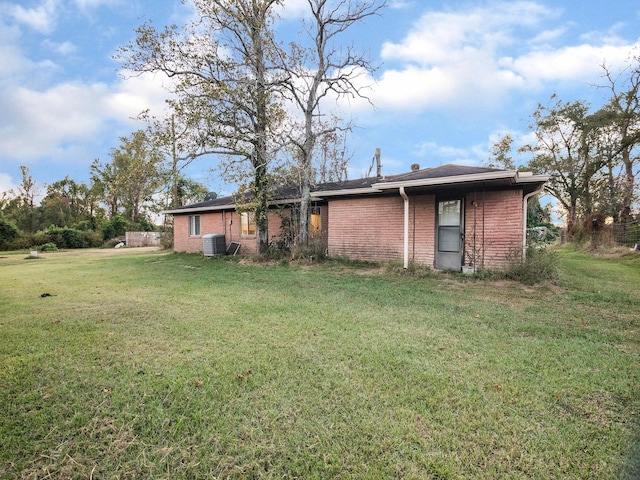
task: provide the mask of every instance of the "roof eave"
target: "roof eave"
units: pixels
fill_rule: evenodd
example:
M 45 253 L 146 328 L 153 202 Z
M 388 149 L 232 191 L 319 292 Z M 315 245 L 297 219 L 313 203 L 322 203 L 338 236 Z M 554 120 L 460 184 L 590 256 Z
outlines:
M 159 212 L 162 214 L 179 214 L 200 212 L 217 211 L 227 210 L 231 210 L 235 209 L 235 205 L 231 204 L 222 205 L 203 207 L 194 207 L 166 210 Z
M 363 188 L 345 189 L 337 190 L 315 191 L 310 194 L 315 199 L 320 200 L 321 198 L 335 196 L 343 196 L 354 195 L 369 194 L 380 193 L 380 189 L 368 187 L 367 188 Z
M 450 185 L 462 183 L 484 182 L 486 181 L 506 179 L 515 179 L 518 173 L 514 171 L 506 171 L 504 172 L 493 172 L 477 174 L 458 175 L 454 176 L 440 177 L 428 179 L 420 179 L 396 182 L 389 182 L 377 183 L 371 186 L 381 190 L 395 189 L 402 187 L 416 187 L 427 186 Z

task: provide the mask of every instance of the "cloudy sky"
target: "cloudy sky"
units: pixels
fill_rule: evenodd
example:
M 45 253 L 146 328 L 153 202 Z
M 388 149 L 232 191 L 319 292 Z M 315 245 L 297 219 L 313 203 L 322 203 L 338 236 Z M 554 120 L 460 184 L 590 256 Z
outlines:
M 593 86 L 603 84 L 601 63 L 622 68 L 640 39 L 640 5 L 637 0 L 469 1 L 391 0 L 381 16 L 355 28 L 345 42 L 356 42 L 379 67 L 371 81 L 375 83 L 370 96 L 376 108 L 363 101 L 344 105 L 343 115 L 359 125 L 347 142 L 353 156 L 350 179 L 365 174 L 377 146 L 381 149 L 384 174 L 406 172 L 414 162 L 426 167 L 449 163 L 480 165 L 487 160 L 490 145 L 508 131 L 520 142 L 527 140 L 529 117 L 539 103 L 546 103 L 554 92 L 564 100 L 583 99 L 598 107 L 606 98 L 606 92 Z M 117 146 L 119 138 L 144 126 L 131 119 L 147 107 L 161 114 L 165 95 L 162 76 L 128 79 L 119 77 L 119 64 L 112 57 L 116 49 L 133 39 L 135 28 L 147 17 L 157 26 L 186 23 L 193 12 L 178 0 L 0 0 L 0 193 L 20 182 L 20 164 L 28 167 L 39 186 L 68 176 L 78 181 L 88 181 L 89 166 L 95 158 L 108 162 L 110 149 Z M 208 172 L 215 159 L 202 159 L 191 166 L 188 174 L 221 193 L 232 193 Z M 302 0 L 286 0 L 283 21 L 292 32 L 299 28 Z

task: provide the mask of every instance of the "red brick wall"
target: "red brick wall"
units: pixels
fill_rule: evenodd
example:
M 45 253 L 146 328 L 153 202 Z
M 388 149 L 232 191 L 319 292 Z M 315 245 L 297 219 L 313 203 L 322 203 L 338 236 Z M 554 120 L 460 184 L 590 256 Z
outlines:
M 328 247 L 329 255 L 378 262 L 393 260 L 402 261 L 404 254 L 404 201 L 399 195 L 395 196 L 352 199 L 339 199 L 330 201 L 328 211 L 329 220 Z M 409 196 L 409 258 L 421 264 L 434 265 L 434 235 L 435 227 L 434 208 L 435 200 L 433 195 Z
M 242 244 L 239 253 L 244 254 L 256 253 L 257 247 L 257 240 L 255 235 L 241 236 L 241 217 L 234 211 L 208 212 L 200 214 L 201 236 L 188 237 L 189 215 L 174 215 L 174 251 L 178 252 L 195 253 L 202 252 L 202 235 L 224 233 L 226 246 L 232 241 Z M 268 221 L 268 238 L 270 242 L 281 236 L 281 215 L 274 210 L 269 212 Z M 328 220 L 326 205 L 321 207 L 322 233 L 320 239 L 326 243 Z
M 420 196 L 409 196 L 410 209 L 409 210 L 409 258 L 417 263 L 433 267 L 435 264 L 435 195 L 422 195 Z
M 235 223 L 238 223 L 237 228 L 239 232 L 239 220 L 235 212 L 211 212 L 200 214 L 200 236 L 189 236 L 189 219 L 190 215 L 174 215 L 174 251 L 192 253 L 202 252 L 202 236 L 208 234 L 215 234 L 226 233 L 226 245 L 230 242 L 228 229 L 229 229 L 228 220 L 233 220 L 232 228 L 236 227 Z
M 328 247 L 329 255 L 378 262 L 403 260 L 404 205 L 402 198 L 398 196 L 331 200 L 329 204 L 329 224 Z M 465 254 L 473 255 L 475 233 L 476 264 L 488 268 L 504 268 L 508 263 L 508 257 L 521 248 L 522 240 L 522 190 L 467 193 L 465 209 Z M 423 265 L 435 266 L 435 212 L 436 200 L 434 195 L 409 196 L 409 259 Z M 477 206 L 472 205 L 474 198 Z
M 368 197 L 336 199 L 321 207 L 322 229 L 321 239 L 328 245 L 328 255 L 379 262 L 403 260 L 404 202 L 400 195 L 382 197 Z M 504 268 L 508 263 L 508 257 L 522 248 L 522 190 L 471 192 L 466 194 L 465 211 L 465 260 L 476 251 L 476 265 L 488 268 Z M 436 200 L 434 195 L 409 195 L 409 258 L 417 263 L 430 266 L 435 265 L 435 210 Z M 227 246 L 232 241 L 241 243 L 241 255 L 256 252 L 256 236 L 240 236 L 240 219 L 234 210 L 226 213 L 219 212 L 201 213 L 201 235 L 212 233 L 224 233 Z M 202 237 L 188 237 L 188 215 L 174 215 L 174 251 L 195 253 L 202 251 Z M 280 236 L 281 216 L 273 210 L 269 215 L 269 242 Z
M 467 194 L 465 209 L 465 261 L 475 252 L 476 266 L 499 269 L 507 266 L 511 256 L 521 253 L 523 236 L 523 194 L 521 190 L 507 190 L 509 191 L 472 192 Z M 474 233 L 475 235 L 475 250 L 474 247 Z
M 402 219 L 403 205 L 401 197 L 357 198 L 350 198 L 333 200 L 329 201 L 329 218 L 328 255 L 335 257 L 343 257 L 371 261 L 381 261 L 396 260 L 402 257 Z

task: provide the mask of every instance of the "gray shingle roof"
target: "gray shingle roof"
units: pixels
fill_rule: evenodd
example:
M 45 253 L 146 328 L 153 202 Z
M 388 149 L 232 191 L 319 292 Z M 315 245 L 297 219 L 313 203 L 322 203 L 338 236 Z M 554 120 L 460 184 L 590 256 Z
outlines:
M 508 172 L 502 169 L 447 164 L 432 168 L 427 168 L 390 176 L 364 178 L 339 182 L 332 182 L 312 185 L 311 192 L 324 192 L 365 189 L 370 188 L 375 184 L 382 185 L 390 183 L 425 180 L 450 177 L 453 179 L 458 176 L 503 172 Z M 168 212 L 176 212 L 182 210 L 212 209 L 235 206 L 234 196 L 226 196 L 173 209 Z M 271 199 L 277 201 L 298 199 L 301 195 L 299 186 L 278 188 Z

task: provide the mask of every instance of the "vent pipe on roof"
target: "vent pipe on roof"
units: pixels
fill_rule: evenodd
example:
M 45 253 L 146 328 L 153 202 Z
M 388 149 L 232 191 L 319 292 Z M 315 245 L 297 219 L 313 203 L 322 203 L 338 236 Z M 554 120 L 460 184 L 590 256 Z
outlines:
M 380 160 L 381 156 L 381 152 L 380 148 L 376 148 L 374 157 L 376 164 L 376 174 L 377 178 L 381 178 L 381 170 L 382 166 Z

